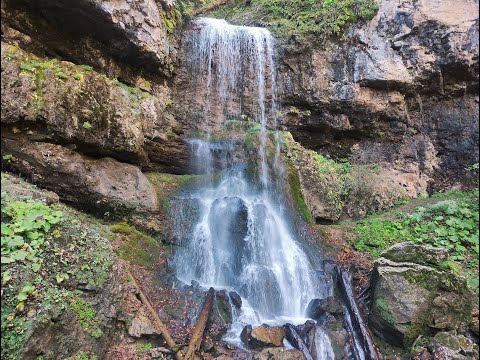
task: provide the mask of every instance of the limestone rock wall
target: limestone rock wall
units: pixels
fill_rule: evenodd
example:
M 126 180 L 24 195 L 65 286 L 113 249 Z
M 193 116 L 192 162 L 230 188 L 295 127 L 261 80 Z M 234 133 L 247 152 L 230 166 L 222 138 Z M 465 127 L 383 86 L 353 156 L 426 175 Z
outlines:
M 478 1 L 471 0 L 451 1 L 399 1 L 383 0 L 376 17 L 359 28 L 351 28 L 343 42 L 329 42 L 317 46 L 302 42 L 284 45 L 279 60 L 282 98 L 285 109 L 282 123 L 302 145 L 322 152 L 362 162 L 389 163 L 393 169 L 414 177 L 418 181 L 427 182 L 430 188 L 436 189 L 469 182 L 464 168 L 478 161 Z M 296 111 L 287 111 L 290 106 L 297 107 Z

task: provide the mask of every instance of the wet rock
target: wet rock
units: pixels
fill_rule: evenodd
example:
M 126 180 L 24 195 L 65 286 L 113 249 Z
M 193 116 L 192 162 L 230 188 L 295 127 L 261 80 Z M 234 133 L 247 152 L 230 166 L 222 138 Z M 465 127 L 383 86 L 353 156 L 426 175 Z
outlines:
M 268 325 L 264 324 L 263 325 L 253 328 L 249 325 L 244 327 L 241 334 L 241 339 L 244 344 L 252 348 L 259 348 L 271 346 L 275 347 L 279 347 L 283 346 L 283 341 L 285 337 L 285 331 L 283 327 L 272 327 Z
M 227 292 L 224 290 L 220 291 L 216 291 L 208 324 L 207 329 L 207 334 L 211 339 L 216 340 L 220 340 L 223 335 L 227 332 L 232 322 L 232 311 Z
M 315 327 L 316 322 L 312 320 L 309 320 L 304 323 L 305 324 L 295 326 L 295 328 L 299 335 L 302 337 L 306 336 L 308 333 L 312 331 Z
M 237 278 L 242 273 L 242 259 L 246 254 L 246 243 L 244 240 L 248 232 L 248 209 L 242 199 L 235 197 L 227 197 L 215 200 L 209 215 L 211 219 L 213 236 L 218 237 L 216 243 L 225 246 L 233 246 L 235 251 L 231 252 L 235 254 L 228 260 L 219 265 L 223 267 L 220 270 L 223 276 Z M 225 240 L 229 239 L 227 244 Z M 222 221 L 215 220 L 222 219 Z
M 271 269 L 261 266 L 256 269 L 257 272 L 255 280 L 255 286 L 249 287 L 245 283 L 239 290 L 239 292 L 243 298 L 248 298 L 250 302 L 258 304 L 258 311 L 267 311 L 277 312 L 281 311 L 282 303 L 277 300 L 281 299 L 281 291 L 275 275 Z
M 429 346 L 432 351 L 434 359 L 443 359 L 462 360 L 478 358 L 478 345 L 466 337 L 461 335 L 458 335 L 456 331 L 451 331 L 449 332 L 441 332 L 435 335 L 431 341 Z
M 322 299 L 314 299 L 309 302 L 307 309 L 307 316 L 317 320 L 326 313 L 329 313 L 333 315 L 338 315 L 343 313 L 343 308 L 336 298 L 332 296 L 333 297 L 329 297 Z
M 445 248 L 437 248 L 424 246 L 412 243 L 413 242 L 405 242 L 396 244 L 381 254 L 382 257 L 397 262 L 407 262 L 430 266 L 437 266 L 448 259 L 449 251 Z
M 234 291 L 231 291 L 227 294 L 229 294 L 230 299 L 235 307 L 239 309 L 241 308 L 242 304 L 242 300 L 239 294 Z
M 206 339 L 202 341 L 201 347 L 202 351 L 207 352 L 209 352 L 213 350 L 214 349 L 214 345 L 210 340 Z
M 335 359 L 343 359 L 345 355 L 345 349 L 347 349 L 350 338 L 349 333 L 345 330 L 343 316 L 334 316 L 326 312 L 321 318 L 317 325 L 324 329 L 329 338 L 335 355 Z M 310 343 L 314 344 L 315 336 L 314 332 Z M 315 348 L 313 345 L 312 349 L 312 354 L 317 353 Z
M 422 252 L 417 248 L 418 254 L 416 262 L 397 262 L 383 258 L 378 259 L 375 264 L 374 273 L 372 277 L 373 292 L 373 301 L 369 321 L 370 327 L 375 334 L 391 344 L 400 347 L 409 347 L 420 334 L 427 334 L 433 329 L 446 331 L 466 329 L 471 320 L 471 312 L 475 302 L 475 296 L 468 287 L 465 279 L 454 274 L 437 268 L 421 265 L 433 260 L 430 248 L 426 250 L 426 258 L 422 260 Z M 403 259 L 403 252 L 398 258 Z M 389 253 L 394 254 L 397 250 Z M 435 254 L 434 259 L 438 258 Z
M 273 359 L 278 360 L 305 360 L 305 357 L 301 351 L 295 349 L 289 350 L 282 348 L 268 348 L 261 351 L 255 354 L 254 357 L 255 360 L 269 360 Z

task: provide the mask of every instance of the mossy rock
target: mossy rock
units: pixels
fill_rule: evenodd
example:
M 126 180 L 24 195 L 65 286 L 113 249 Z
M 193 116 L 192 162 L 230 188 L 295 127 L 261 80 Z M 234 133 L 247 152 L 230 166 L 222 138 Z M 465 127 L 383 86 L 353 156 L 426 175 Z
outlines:
M 468 287 L 465 279 L 451 271 L 424 265 L 427 261 L 432 261 L 431 250 L 427 248 L 424 253 L 417 248 L 417 259 L 406 256 L 392 256 L 399 248 L 385 252 L 399 261 L 393 261 L 382 257 L 376 261 L 372 283 L 374 296 L 369 321 L 372 331 L 379 337 L 391 345 L 408 349 L 419 336 L 432 336 L 436 332 L 441 330 L 445 331 L 466 329 L 471 319 L 471 312 L 475 302 L 474 294 Z M 403 262 L 399 260 L 409 260 L 412 262 Z M 434 259 L 442 259 L 435 255 Z
M 162 249 L 162 245 L 160 241 L 150 236 L 139 231 L 134 227 L 125 221 L 123 221 L 111 226 L 111 230 L 117 235 L 117 240 L 119 244 L 116 250 L 120 258 L 141 266 L 150 266 L 158 262 Z

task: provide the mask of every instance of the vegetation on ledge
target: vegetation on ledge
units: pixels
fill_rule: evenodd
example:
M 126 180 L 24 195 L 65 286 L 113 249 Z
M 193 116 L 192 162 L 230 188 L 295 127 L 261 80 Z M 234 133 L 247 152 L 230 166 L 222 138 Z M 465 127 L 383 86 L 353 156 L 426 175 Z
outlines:
M 2 173 L 2 207 L 1 211 L 2 233 L 1 239 L 2 255 L 2 298 L 1 325 L 2 337 L 2 359 L 16 359 L 23 358 L 27 342 L 39 335 L 39 328 L 46 333 L 53 317 L 58 322 L 67 321 L 68 313 L 73 314 L 75 318 L 75 323 L 70 323 L 69 327 L 78 325 L 93 343 L 103 337 L 105 324 L 98 316 L 98 305 L 92 306 L 87 293 L 77 289 L 101 289 L 108 283 L 115 258 L 111 244 L 112 232 L 97 219 L 58 203 L 57 197 L 9 174 Z M 67 344 L 62 351 L 68 351 Z
M 348 234 L 350 244 L 357 250 L 369 254 L 374 258 L 379 257 L 382 251 L 397 243 L 408 241 L 434 247 L 446 247 L 450 252 L 449 261 L 445 262 L 444 267 L 466 276 L 470 287 L 478 293 L 479 289 L 478 275 L 479 259 L 479 192 L 475 190 L 470 192 L 455 191 L 435 194 L 430 198 L 410 201 L 419 204 L 412 209 L 412 204 L 404 204 L 405 210 L 401 211 L 402 207 L 384 214 L 376 214 L 355 222 L 345 222 L 337 226 Z
M 333 36 L 340 36 L 348 27 L 356 22 L 371 20 L 378 10 L 378 3 L 374 0 L 323 0 L 319 1 L 313 0 L 240 0 L 234 1 L 211 12 L 208 16 L 228 19 L 236 23 L 252 25 L 253 24 L 268 27 L 271 31 L 280 36 L 286 38 L 297 35 L 301 36 L 308 35 L 313 35 L 318 38 L 323 39 Z

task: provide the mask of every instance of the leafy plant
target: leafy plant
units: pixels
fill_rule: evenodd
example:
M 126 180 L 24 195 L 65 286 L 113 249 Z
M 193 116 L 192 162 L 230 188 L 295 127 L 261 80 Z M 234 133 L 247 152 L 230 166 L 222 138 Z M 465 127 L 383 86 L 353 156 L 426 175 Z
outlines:
M 7 154 L 3 156 L 2 155 L 2 159 L 6 161 L 10 164 L 14 159 L 14 156 L 11 154 Z
M 136 345 L 136 352 L 141 354 L 144 353 L 153 348 L 153 347 L 152 343 L 149 342 L 145 343 Z
M 76 317 L 79 321 L 84 331 L 91 335 L 92 337 L 97 338 L 101 337 L 103 334 L 102 330 L 99 327 L 98 321 L 96 317 L 96 312 L 94 308 L 84 300 L 77 296 L 72 296 L 70 300 L 69 299 L 69 304 Z
M 82 126 L 83 126 L 84 129 L 88 129 L 87 130 L 92 128 L 92 125 L 89 123 L 91 122 L 85 121 Z
M 19 311 L 23 311 L 25 301 L 31 296 L 35 295 L 36 293 L 36 289 L 33 285 L 29 284 L 25 285 L 17 296 L 18 303 L 16 307 Z
M 291 114 L 299 114 L 300 110 L 299 112 L 299 109 L 293 106 L 290 107 L 288 112 Z
M 79 65 L 79 67 L 83 70 L 87 72 L 89 72 L 93 71 L 93 67 L 89 65 Z
M 8 201 L 7 195 L 2 192 L 1 223 L 1 240 L 2 264 L 12 263 L 18 261 L 31 261 L 37 263 L 39 260 L 37 255 L 43 251 L 45 234 L 49 232 L 53 226 L 63 220 L 63 216 L 60 211 L 56 211 L 44 203 L 32 200 L 22 201 Z
M 84 76 L 82 73 L 78 72 L 74 73 L 72 76 L 75 80 L 79 81 L 83 80 Z
M 116 85 L 125 90 L 128 91 L 129 96 L 131 101 L 134 102 L 138 101 L 142 101 L 150 95 L 149 93 L 137 87 L 133 87 L 126 84 L 120 81 L 116 80 Z

